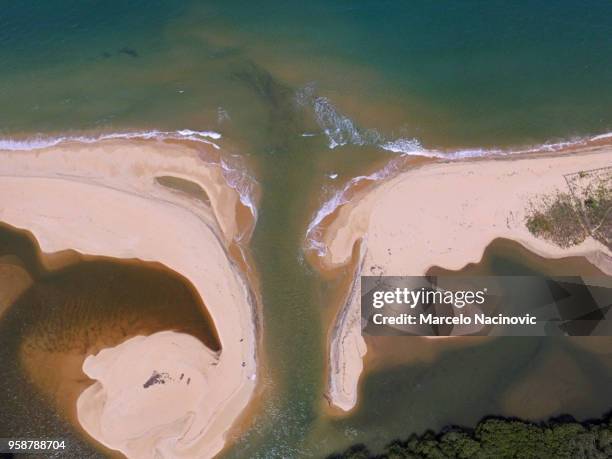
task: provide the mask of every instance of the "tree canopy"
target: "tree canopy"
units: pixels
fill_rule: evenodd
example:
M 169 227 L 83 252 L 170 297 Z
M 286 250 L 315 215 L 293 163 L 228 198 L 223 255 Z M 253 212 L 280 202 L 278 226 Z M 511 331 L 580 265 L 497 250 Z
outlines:
M 538 424 L 515 419 L 492 418 L 483 419 L 474 429 L 459 427 L 448 427 L 437 433 L 429 431 L 421 435 L 414 434 L 406 440 L 398 440 L 387 445 L 382 454 L 375 455 L 364 445 L 354 445 L 342 453 L 332 455 L 328 459 L 494 459 L 527 459 L 570 458 L 601 459 L 612 458 L 612 417 L 609 415 L 602 420 L 580 423 L 571 418 L 561 418 Z

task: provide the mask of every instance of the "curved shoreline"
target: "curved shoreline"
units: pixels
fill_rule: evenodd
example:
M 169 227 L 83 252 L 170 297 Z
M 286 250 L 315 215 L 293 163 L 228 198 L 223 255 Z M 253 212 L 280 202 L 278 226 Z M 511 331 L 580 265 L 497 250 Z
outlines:
M 314 259 L 314 263 L 321 271 L 330 271 L 351 263 L 367 272 L 388 275 L 423 275 L 432 265 L 455 270 L 480 259 L 485 248 L 491 241 L 500 237 L 515 240 L 534 253 L 546 257 L 584 256 L 605 272 L 612 273 L 612 253 L 600 243 L 590 238 L 577 246 L 565 250 L 531 235 L 523 223 L 529 199 L 560 189 L 565 185 L 563 174 L 612 165 L 612 146 L 580 150 L 569 154 L 556 154 L 475 159 L 464 161 L 430 163 L 398 174 L 361 194 L 350 202 L 336 209 L 333 219 L 321 229 L 319 244 L 327 249 Z M 352 410 L 357 404 L 359 380 L 363 370 L 363 361 L 367 348 L 362 336 L 358 295 L 351 294 L 359 289 L 359 268 L 354 268 L 356 273 L 350 290 L 336 317 L 329 339 L 328 398 L 331 404 L 345 412 Z M 359 259 L 354 260 L 355 244 L 361 244 Z
M 162 384 L 150 388 L 131 383 L 160 362 L 156 359 L 139 359 L 135 337 L 106 350 L 93 350 L 84 363 L 84 372 L 98 380 L 82 393 L 78 401 L 78 418 L 84 429 L 98 441 L 131 457 L 149 457 L 154 450 L 163 451 L 164 457 L 212 457 L 224 447 L 227 434 L 250 402 L 257 384 L 257 318 L 256 297 L 252 290 L 253 279 L 242 269 L 247 261 L 230 254 L 242 254 L 253 224 L 245 231 L 235 219 L 243 204 L 239 193 L 227 183 L 222 162 L 203 161 L 201 148 L 197 150 L 184 143 L 139 140 L 113 139 L 91 143 L 69 142 L 34 151 L 0 151 L 0 221 L 31 232 L 45 254 L 71 249 L 83 254 L 159 262 L 187 278 L 207 305 L 221 341 L 222 351 L 210 354 L 198 340 L 171 331 L 138 338 L 147 340 L 147 348 L 167 356 L 164 362 L 168 374 L 186 368 L 193 372 L 192 389 L 177 391 L 176 384 Z M 207 193 L 209 203 L 156 183 L 157 176 L 176 176 L 196 183 Z M 123 366 L 112 369 L 102 356 L 114 355 L 124 360 Z M 126 412 L 119 401 L 126 396 L 139 401 Z M 134 424 L 142 426 L 140 430 L 131 428 Z M 172 412 L 169 418 L 160 414 Z M 202 364 L 186 364 L 200 360 Z
M 383 167 L 375 170 L 368 174 L 352 178 L 342 188 L 337 191 L 318 208 L 308 225 L 305 236 L 305 251 L 315 251 L 319 257 L 325 255 L 326 247 L 320 242 L 322 228 L 327 220 L 332 219 L 335 212 L 353 199 L 353 191 L 357 188 L 375 186 L 382 182 L 390 180 L 407 168 L 406 159 L 419 159 L 427 161 L 456 161 L 506 159 L 515 159 L 532 155 L 555 155 L 596 148 L 604 147 L 612 145 L 612 132 L 607 132 L 602 134 L 555 142 L 549 142 L 535 146 L 526 145 L 513 148 L 462 149 L 439 150 L 422 148 L 406 150 L 396 149 L 387 150 L 400 154 L 395 158 L 391 160 Z

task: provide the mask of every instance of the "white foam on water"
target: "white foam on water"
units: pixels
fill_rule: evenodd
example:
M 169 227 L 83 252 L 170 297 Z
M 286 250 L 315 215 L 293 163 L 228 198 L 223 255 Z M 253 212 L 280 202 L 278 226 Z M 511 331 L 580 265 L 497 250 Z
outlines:
M 217 140 L 221 138 L 221 134 L 213 131 L 196 131 L 188 129 L 184 129 L 176 131 L 179 135 L 187 137 L 205 138 L 209 138 Z
M 121 139 L 131 139 L 188 140 L 200 142 L 208 144 L 219 150 L 219 145 L 207 139 L 217 140 L 221 138 L 221 134 L 213 131 L 199 131 L 188 129 L 174 131 L 163 131 L 157 130 L 118 132 L 87 136 L 82 135 L 50 136 L 40 135 L 33 137 L 23 139 L 13 138 L 0 138 L 0 150 L 24 151 L 47 148 L 66 142 L 94 143 L 102 140 Z
M 241 203 L 249 209 L 255 221 L 257 220 L 258 213 L 253 198 L 257 184 L 256 180 L 247 173 L 245 168 L 240 165 L 237 157 L 234 157 L 235 160 L 230 162 L 230 160 L 222 158 L 220 162 L 224 178 L 228 185 L 238 193 Z
M 374 146 L 390 152 L 413 156 L 418 156 L 447 159 L 459 159 L 490 156 L 500 156 L 514 154 L 542 152 L 553 152 L 568 148 L 575 147 L 602 140 L 612 139 L 612 132 L 605 133 L 590 137 L 582 137 L 539 145 L 516 150 L 495 148 L 489 149 L 466 149 L 451 151 L 446 151 L 424 148 L 418 139 L 401 137 L 393 139 L 386 136 L 374 129 L 364 129 L 337 108 L 328 98 L 316 95 L 316 88 L 315 84 L 309 84 L 296 93 L 296 100 L 299 106 L 313 108 L 315 121 L 327 138 L 329 148 L 334 149 L 338 147 L 347 145 L 364 146 Z
M 591 141 L 595 141 L 607 139 L 612 138 L 612 132 L 608 132 L 606 133 L 594 136 L 590 138 Z
M 448 151 L 424 148 L 417 139 L 405 138 L 399 138 L 395 140 L 385 141 L 378 144 L 379 148 L 404 156 L 417 156 L 450 160 L 457 160 L 486 157 L 498 157 L 543 152 L 554 152 L 588 145 L 593 142 L 612 139 L 612 132 L 594 136 L 579 138 L 556 142 L 550 142 L 535 146 L 515 149 L 489 148 L 463 149 Z M 393 160 L 385 168 L 370 175 L 353 178 L 331 197 L 325 201 L 315 213 L 308 226 L 306 233 L 306 249 L 315 251 L 318 256 L 325 256 L 327 249 L 322 240 L 322 232 L 320 225 L 325 218 L 335 212 L 337 208 L 349 202 L 347 196 L 349 191 L 354 185 L 363 180 L 371 180 L 376 181 L 385 179 L 395 170 Z M 342 121 L 346 126 L 354 126 L 353 124 Z M 330 149 L 332 145 L 330 139 Z
M 296 92 L 295 100 L 298 106 L 302 108 L 308 108 L 312 110 L 317 124 L 328 140 L 328 148 L 333 149 L 346 145 L 375 145 L 384 140 L 379 132 L 373 129 L 361 129 L 355 122 L 345 115 L 333 104 L 329 98 L 316 95 L 316 86 L 312 82 Z M 302 133 L 303 138 L 317 135 L 312 133 Z
M 332 197 L 325 201 L 315 214 L 308 226 L 306 232 L 306 249 L 315 250 L 318 256 L 324 256 L 327 251 L 326 246 L 321 242 L 322 232 L 320 226 L 324 219 L 333 213 L 339 207 L 348 202 L 348 193 L 351 188 L 363 180 L 369 180 L 376 181 L 381 180 L 387 177 L 397 170 L 396 162 L 390 161 L 384 168 L 366 176 L 361 176 L 355 177 L 345 184 L 343 188 L 332 195 Z
M 326 135 L 328 139 L 330 149 L 349 144 L 356 145 L 364 145 L 365 141 L 358 129 L 351 119 L 339 112 L 327 97 L 315 97 L 313 103 L 313 107 L 317 123 Z
M 417 139 L 404 138 L 400 138 L 395 140 L 385 142 L 380 145 L 380 148 L 391 152 L 404 154 L 405 155 L 415 155 L 422 156 L 426 153 L 420 143 Z

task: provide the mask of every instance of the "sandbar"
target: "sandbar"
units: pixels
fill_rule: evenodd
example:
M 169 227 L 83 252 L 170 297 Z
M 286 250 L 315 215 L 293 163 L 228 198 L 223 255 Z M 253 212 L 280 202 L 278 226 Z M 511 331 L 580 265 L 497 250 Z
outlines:
M 76 410 L 81 427 L 97 441 L 132 458 L 167 457 L 186 458 L 214 456 L 224 447 L 228 434 L 253 396 L 257 382 L 257 300 L 252 281 L 242 270 L 244 262 L 230 255 L 232 247 L 249 239 L 235 217 L 242 207 L 240 194 L 226 181 L 227 167 L 209 146 L 172 141 L 111 139 L 90 143 L 69 141 L 47 148 L 29 151 L 0 151 L 0 221 L 31 233 L 45 255 L 71 250 L 86 255 L 159 262 L 189 280 L 208 308 L 221 341 L 221 350 L 214 353 L 193 336 L 169 330 L 146 336 L 135 336 L 111 348 L 93 350 L 83 363 L 83 372 L 94 381 L 78 398 Z M 173 177 L 199 185 L 207 200 L 161 184 L 157 177 Z
M 361 320 L 359 303 L 360 275 L 423 275 L 433 266 L 456 270 L 480 260 L 486 247 L 495 239 L 504 238 L 516 241 L 534 253 L 549 258 L 584 256 L 605 273 L 612 273 L 612 254 L 603 244 L 590 237 L 578 245 L 564 249 L 548 241 L 534 237 L 524 226 L 529 203 L 543 195 L 567 190 L 564 174 L 612 166 L 612 147 L 606 146 L 556 154 L 520 155 L 495 159 L 482 159 L 431 163 L 402 172 L 368 189 L 337 210 L 332 220 L 322 229 L 318 246 L 326 248 L 317 256 L 316 265 L 325 272 L 354 263 L 353 279 L 338 313 L 331 326 L 328 341 L 329 356 L 327 398 L 332 406 L 346 413 L 357 405 L 358 383 L 364 367 L 363 360 L 368 348 L 361 334 Z

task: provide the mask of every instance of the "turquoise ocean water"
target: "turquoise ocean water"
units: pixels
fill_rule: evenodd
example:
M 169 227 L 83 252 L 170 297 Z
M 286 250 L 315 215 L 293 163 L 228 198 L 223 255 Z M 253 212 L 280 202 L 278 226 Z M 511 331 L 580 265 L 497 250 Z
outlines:
M 245 157 L 263 192 L 252 246 L 264 300 L 264 350 L 271 367 L 264 383 L 273 388 L 250 429 L 225 453 L 226 457 L 320 457 L 358 441 L 380 447 L 392 437 L 456 422 L 472 422 L 499 411 L 499 381 L 509 381 L 539 353 L 548 352 L 553 344 L 526 340 L 517 345 L 507 340 L 450 354 L 433 365 L 385 370 L 366 379 L 364 406 L 345 420 L 329 420 L 322 413 L 325 324 L 321 320 L 326 286 L 301 258 L 305 229 L 320 203 L 350 177 L 366 173 L 399 154 L 438 150 L 480 156 L 495 148 L 514 148 L 560 142 L 612 132 L 612 4 L 608 1 L 362 1 L 258 2 L 236 1 L 25 1 L 4 3 L 0 11 L 0 147 L 27 148 L 48 143 L 54 138 L 118 133 L 189 130 L 220 132 L 222 148 Z M 586 375 L 601 382 L 611 380 L 610 370 L 583 356 Z M 579 416 L 597 416 L 610 407 L 594 403 L 603 393 L 593 390 L 593 399 L 580 406 Z M 458 381 L 456 397 L 445 392 L 450 379 Z M 375 395 L 401 387 L 392 399 Z M 473 384 L 474 367 L 479 367 L 479 384 Z

